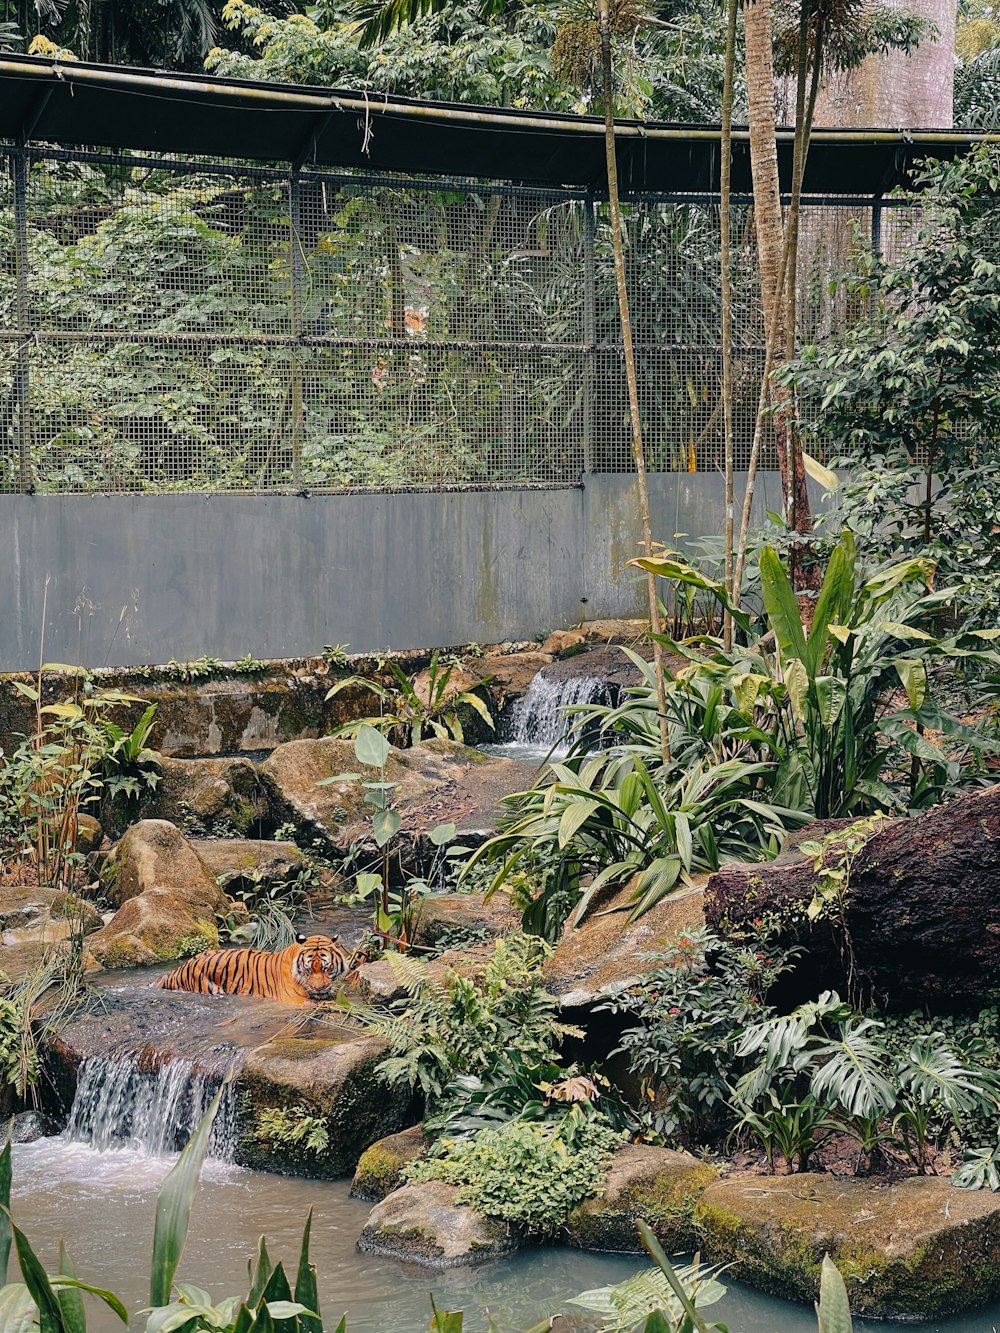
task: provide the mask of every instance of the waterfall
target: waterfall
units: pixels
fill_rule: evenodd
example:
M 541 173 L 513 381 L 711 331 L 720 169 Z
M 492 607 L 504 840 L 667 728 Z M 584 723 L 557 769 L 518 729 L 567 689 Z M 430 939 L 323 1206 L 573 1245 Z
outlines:
M 64 1135 L 68 1139 L 83 1143 L 98 1150 L 127 1147 L 155 1157 L 182 1149 L 204 1114 L 220 1084 L 223 1071 L 208 1071 L 187 1061 L 174 1059 L 149 1068 L 138 1054 L 88 1057 L 80 1066 L 75 1096 Z M 226 1087 L 213 1128 L 209 1155 L 231 1162 L 237 1141 L 235 1100 L 231 1083 Z
M 609 695 L 607 683 L 596 677 L 583 676 L 562 680 L 551 680 L 541 670 L 532 679 L 525 694 L 516 707 L 512 720 L 510 741 L 520 745 L 549 748 L 563 743 L 574 720 L 561 711 L 571 705 L 594 702 L 607 702 Z

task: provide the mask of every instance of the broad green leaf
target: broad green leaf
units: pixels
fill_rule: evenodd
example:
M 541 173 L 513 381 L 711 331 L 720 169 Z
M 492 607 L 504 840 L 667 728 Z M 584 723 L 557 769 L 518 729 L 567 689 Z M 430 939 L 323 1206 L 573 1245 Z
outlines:
M 16 690 L 24 696 L 34 702 L 38 702 L 40 697 L 37 689 L 22 682 L 15 679 L 11 682 Z
M 304 1306 L 308 1312 L 299 1316 L 299 1325 L 300 1333 L 323 1333 L 323 1327 L 320 1311 L 316 1267 L 310 1263 L 309 1253 L 312 1219 L 312 1209 L 310 1209 L 303 1232 L 294 1293 L 294 1298 Z
M 911 658 L 903 658 L 894 660 L 894 666 L 906 693 L 908 702 L 912 709 L 917 710 L 922 706 L 927 694 L 927 680 L 926 671 L 923 664 L 920 660 Z
M 12 1121 L 7 1124 L 4 1147 L 0 1153 L 0 1277 L 6 1282 L 10 1249 L 12 1236 L 11 1229 L 11 1221 L 9 1213 L 12 1172 L 12 1153 L 11 1130 Z
M 249 1306 L 256 1307 L 262 1296 L 272 1273 L 273 1267 L 268 1250 L 265 1236 L 260 1236 L 258 1252 L 251 1279 L 251 1286 L 247 1302 Z
M 595 800 L 575 800 L 566 807 L 560 819 L 557 838 L 559 847 L 564 849 L 580 828 L 598 808 L 599 803 Z
M 65 1333 L 86 1333 L 86 1320 L 81 1291 L 71 1286 L 65 1286 L 57 1290 L 57 1298 L 62 1314 Z M 59 1273 L 62 1277 L 76 1279 L 76 1274 L 66 1249 L 64 1242 L 60 1239 L 59 1254 Z M 124 1322 L 127 1324 L 127 1314 Z
M 3 1285 L 0 1289 L 0 1333 L 35 1333 L 38 1327 L 36 1305 L 27 1286 L 20 1283 Z
M 828 1254 L 823 1259 L 820 1280 L 820 1298 L 816 1305 L 818 1321 L 818 1333 L 853 1333 L 853 1325 L 847 1292 L 843 1278 Z
M 63 1333 L 64 1325 L 61 1308 L 46 1272 L 31 1247 L 26 1236 L 11 1222 L 11 1230 L 24 1281 L 38 1309 L 40 1333 Z
M 367 724 L 363 724 L 358 730 L 354 743 L 355 755 L 359 763 L 372 767 L 379 768 L 384 767 L 391 750 L 390 742 L 378 730 Z
M 431 832 L 429 836 L 431 843 L 435 846 L 441 846 L 451 841 L 455 836 L 457 831 L 457 827 L 455 823 L 451 822 L 436 826 Z
M 193 1200 L 208 1147 L 213 1123 L 221 1102 L 223 1091 L 220 1087 L 191 1138 L 160 1188 L 155 1217 L 151 1273 L 150 1306 L 163 1306 L 169 1303 L 174 1278 L 186 1238 Z
M 777 554 L 770 546 L 765 546 L 761 552 L 759 563 L 762 593 L 769 626 L 774 633 L 783 659 L 794 658 L 804 662 L 806 654 L 806 643 L 799 609 L 792 586 Z
M 825 728 L 832 728 L 840 716 L 847 700 L 847 683 L 843 678 L 836 676 L 822 676 L 815 680 L 814 685 L 819 715 Z
M 384 847 L 399 830 L 402 824 L 402 817 L 399 811 L 392 809 L 376 810 L 372 817 L 372 823 L 376 845 L 380 848 Z
M 854 575 L 854 539 L 847 533 L 836 546 L 830 558 L 827 569 L 814 610 L 812 625 L 808 636 L 805 663 L 810 676 L 815 677 L 821 670 L 828 638 L 828 627 L 847 613 L 853 595 Z

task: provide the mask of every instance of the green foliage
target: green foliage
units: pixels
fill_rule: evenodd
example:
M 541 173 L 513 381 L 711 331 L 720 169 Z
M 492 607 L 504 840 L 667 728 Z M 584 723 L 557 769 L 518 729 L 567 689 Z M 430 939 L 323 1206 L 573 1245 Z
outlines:
M 762 938 L 739 944 L 722 940 L 704 928 L 681 933 L 664 942 L 662 954 L 646 958 L 652 964 L 637 984 L 609 998 L 602 1007 L 637 1020 L 623 1031 L 618 1051 L 627 1055 L 631 1072 L 642 1081 L 646 1133 L 660 1139 L 697 1143 L 722 1131 L 728 1122 L 732 1085 L 745 1063 L 740 1060 L 741 1035 L 748 1024 L 772 1013 L 765 1003 L 768 992 L 798 950 L 780 950 Z
M 288 1148 L 319 1156 L 325 1152 L 329 1144 L 329 1131 L 325 1119 L 310 1114 L 305 1106 L 299 1104 L 286 1107 L 265 1107 L 260 1109 L 253 1133 L 254 1138 L 270 1150 Z
M 456 1201 L 468 1204 L 487 1216 L 497 1218 L 538 1237 L 555 1232 L 578 1202 L 600 1190 L 611 1152 L 622 1143 L 622 1134 L 611 1129 L 600 1119 L 572 1109 L 555 1121 L 513 1120 L 496 1129 L 484 1130 L 471 1139 L 440 1139 L 427 1156 L 407 1165 L 402 1173 L 407 1181 L 437 1179 L 461 1187 Z
M 488 705 L 479 692 L 492 679 L 487 676 L 470 689 L 451 684 L 457 663 L 441 663 L 439 652 L 434 650 L 424 679 L 420 674 L 411 678 L 391 659 L 386 663 L 395 683 L 390 687 L 370 678 L 352 675 L 339 680 L 326 694 L 327 701 L 346 688 L 362 688 L 376 695 L 388 711 L 346 723 L 333 732 L 334 736 L 355 737 L 363 726 L 373 727 L 387 734 L 398 745 L 418 744 L 426 734 L 463 743 L 465 738 L 462 720 L 463 710 L 468 718 L 471 709 L 491 732 L 495 726 Z
M 602 1333 L 632 1333 L 655 1313 L 666 1316 L 668 1333 L 674 1333 L 682 1323 L 686 1314 L 684 1297 L 677 1295 L 676 1287 L 662 1268 L 646 1269 L 620 1283 L 583 1292 L 572 1299 L 569 1303 L 601 1317 L 600 1326 Z M 717 1279 L 715 1270 L 696 1264 L 671 1266 L 676 1283 L 682 1287 L 684 1295 L 697 1312 L 719 1301 L 725 1295 L 725 1288 Z
M 452 967 L 441 980 L 434 979 L 425 963 L 408 956 L 386 955 L 408 987 L 408 996 L 383 1010 L 351 1003 L 349 1013 L 388 1043 L 391 1055 L 378 1066 L 378 1075 L 390 1083 L 403 1082 L 422 1091 L 434 1103 L 457 1075 L 486 1075 L 511 1053 L 520 1056 L 527 1065 L 545 1065 L 554 1059 L 561 1039 L 579 1031 L 558 1021 L 558 1001 L 543 989 L 539 966 L 549 951 L 541 941 L 522 934 L 500 940 L 481 973 L 462 974 Z

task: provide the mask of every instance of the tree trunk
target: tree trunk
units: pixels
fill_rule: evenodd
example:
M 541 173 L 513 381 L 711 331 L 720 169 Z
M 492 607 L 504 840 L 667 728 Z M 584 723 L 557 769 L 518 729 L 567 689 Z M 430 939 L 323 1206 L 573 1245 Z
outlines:
M 731 135 L 738 0 L 727 0 L 727 24 L 720 146 L 720 224 L 722 387 L 725 486 L 724 581 L 728 596 L 733 598 L 735 501 L 734 490 L 735 455 L 734 450 L 731 275 Z M 724 646 L 731 649 L 733 637 L 733 617 L 727 609 L 724 620 Z
M 953 123 L 954 47 L 957 0 L 906 0 L 905 8 L 935 23 L 942 33 L 937 40 L 924 42 L 908 55 L 896 52 L 868 57 L 855 71 L 829 76 L 824 82 L 817 105 L 816 125 L 847 128 L 898 127 L 910 129 L 950 128 Z M 888 0 L 901 7 L 900 0 Z
M 829 830 L 851 826 L 851 821 L 821 821 L 796 834 L 776 861 L 763 864 L 729 864 L 710 878 L 705 897 L 706 921 L 724 935 L 748 929 L 755 920 L 774 924 L 782 942 L 801 942 L 806 948 L 783 1000 L 813 999 L 825 987 L 846 994 L 853 978 L 856 1001 L 891 1007 L 972 1007 L 993 1002 L 1000 985 L 1000 786 L 993 786 L 914 817 L 883 821 L 872 829 L 863 846 L 850 860 Z M 824 866 L 834 869 L 850 864 L 842 908 L 833 900 L 814 923 L 805 914 L 821 881 L 814 868 L 814 859 L 796 850 L 803 839 L 825 843 Z
M 634 456 L 640 499 L 641 524 L 644 552 L 650 558 L 653 552 L 648 485 L 641 421 L 624 255 L 622 220 L 619 196 L 614 111 L 614 93 L 609 0 L 598 0 L 605 120 L 606 166 L 614 267 L 620 317 Z M 667 721 L 658 594 L 655 575 L 647 572 L 647 593 L 654 658 L 660 738 L 664 766 L 670 759 Z

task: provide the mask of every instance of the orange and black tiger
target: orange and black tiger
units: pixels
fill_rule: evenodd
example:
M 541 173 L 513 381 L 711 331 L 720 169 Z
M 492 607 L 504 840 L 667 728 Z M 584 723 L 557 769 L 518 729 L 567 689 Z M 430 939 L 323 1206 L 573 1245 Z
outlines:
M 339 980 L 350 969 L 351 955 L 334 938 L 318 935 L 307 937 L 300 935 L 295 944 L 281 951 L 269 952 L 245 948 L 206 951 L 192 958 L 159 979 L 156 986 L 170 990 L 184 990 L 204 993 L 252 995 L 298 1004 L 331 998 L 335 995 Z

